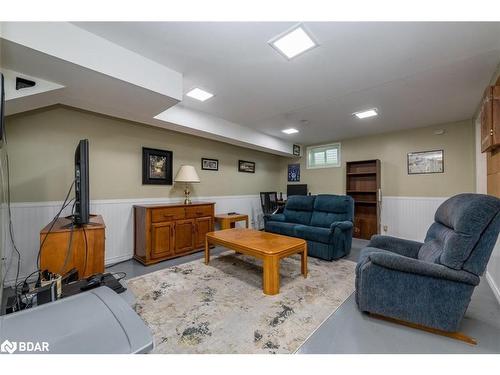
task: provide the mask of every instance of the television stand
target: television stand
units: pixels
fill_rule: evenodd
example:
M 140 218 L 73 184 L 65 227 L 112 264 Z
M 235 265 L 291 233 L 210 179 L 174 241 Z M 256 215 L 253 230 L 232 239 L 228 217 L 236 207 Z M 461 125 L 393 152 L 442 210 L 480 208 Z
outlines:
M 57 219 L 55 223 L 51 222 L 40 231 L 40 244 L 45 240 L 40 251 L 40 268 L 56 274 L 64 274 L 73 268 L 76 268 L 80 279 L 90 276 L 94 274 L 104 272 L 105 232 L 105 225 L 101 215 L 91 215 L 89 224 L 77 226 L 72 224 L 72 218 L 65 217 Z M 69 250 L 70 239 L 71 235 L 71 247 Z
M 62 228 L 66 229 L 77 228 L 81 228 L 83 224 L 78 224 L 74 222 L 74 215 L 70 215 L 65 217 L 69 222 L 69 223 L 64 225 Z M 84 225 L 89 226 L 93 225 L 98 226 L 102 224 L 98 221 L 92 220 L 99 215 L 89 215 L 89 222 Z

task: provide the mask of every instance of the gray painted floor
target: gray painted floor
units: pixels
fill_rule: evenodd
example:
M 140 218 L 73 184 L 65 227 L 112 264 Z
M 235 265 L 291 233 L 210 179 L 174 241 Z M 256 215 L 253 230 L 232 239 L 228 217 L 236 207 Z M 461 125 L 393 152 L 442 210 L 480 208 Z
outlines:
M 308 354 L 348 353 L 428 353 L 441 354 L 452 353 L 461 354 L 500 353 L 500 306 L 484 278 L 473 294 L 471 303 L 462 324 L 462 331 L 478 341 L 478 346 L 473 346 L 454 340 L 372 318 L 365 314 L 358 311 L 354 299 L 354 295 L 350 296 L 311 336 L 299 349 L 297 353 Z M 185 263 L 203 257 L 203 252 L 163 262 L 146 268 L 134 260 L 123 262 L 108 268 L 109 272 L 127 272 L 127 279 L 168 267 Z M 347 259 L 357 261 L 360 250 L 366 245 L 367 241 L 354 239 L 351 253 Z M 123 296 L 132 304 L 133 296 L 127 291 Z M 217 248 L 211 251 L 215 254 L 219 253 L 225 249 Z

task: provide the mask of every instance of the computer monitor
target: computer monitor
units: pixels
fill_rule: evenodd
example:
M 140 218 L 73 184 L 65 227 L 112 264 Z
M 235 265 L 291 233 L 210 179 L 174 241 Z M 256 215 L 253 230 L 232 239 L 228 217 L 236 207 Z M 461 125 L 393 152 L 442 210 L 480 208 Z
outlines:
M 287 185 L 287 197 L 288 197 L 295 195 L 307 195 L 308 193 L 307 184 L 291 184 Z

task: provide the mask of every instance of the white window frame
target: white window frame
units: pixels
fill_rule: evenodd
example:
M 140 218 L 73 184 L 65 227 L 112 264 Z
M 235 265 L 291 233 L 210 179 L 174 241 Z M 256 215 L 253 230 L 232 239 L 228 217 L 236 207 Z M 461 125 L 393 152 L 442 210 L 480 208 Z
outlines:
M 336 168 L 341 167 L 341 145 L 340 141 L 335 143 L 320 145 L 310 146 L 306 148 L 306 169 L 311 169 Z M 338 153 L 337 163 L 335 164 L 315 165 L 311 165 L 310 160 L 310 156 L 312 151 L 316 149 L 328 149 L 330 148 L 336 148 Z

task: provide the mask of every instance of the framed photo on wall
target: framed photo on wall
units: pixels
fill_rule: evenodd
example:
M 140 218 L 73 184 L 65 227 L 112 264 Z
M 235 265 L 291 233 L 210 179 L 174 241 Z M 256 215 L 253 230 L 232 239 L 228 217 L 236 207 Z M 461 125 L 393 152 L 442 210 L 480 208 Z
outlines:
M 300 145 L 298 145 L 294 144 L 293 147 L 293 155 L 298 156 L 300 156 Z
M 172 177 L 173 173 L 172 168 L 173 155 L 172 151 L 163 150 L 147 148 L 143 147 L 142 152 L 143 159 L 142 172 L 142 183 L 145 185 L 172 185 Z
M 431 150 L 433 151 L 413 152 L 407 154 L 407 169 L 409 175 L 414 174 L 421 174 L 444 173 L 444 150 Z
M 204 170 L 218 171 L 218 163 L 219 163 L 218 159 L 201 158 L 201 169 Z
M 288 167 L 288 182 L 300 182 L 300 164 L 289 164 Z
M 239 172 L 250 173 L 255 173 L 255 162 L 240 160 L 239 159 L 238 166 L 238 170 Z

